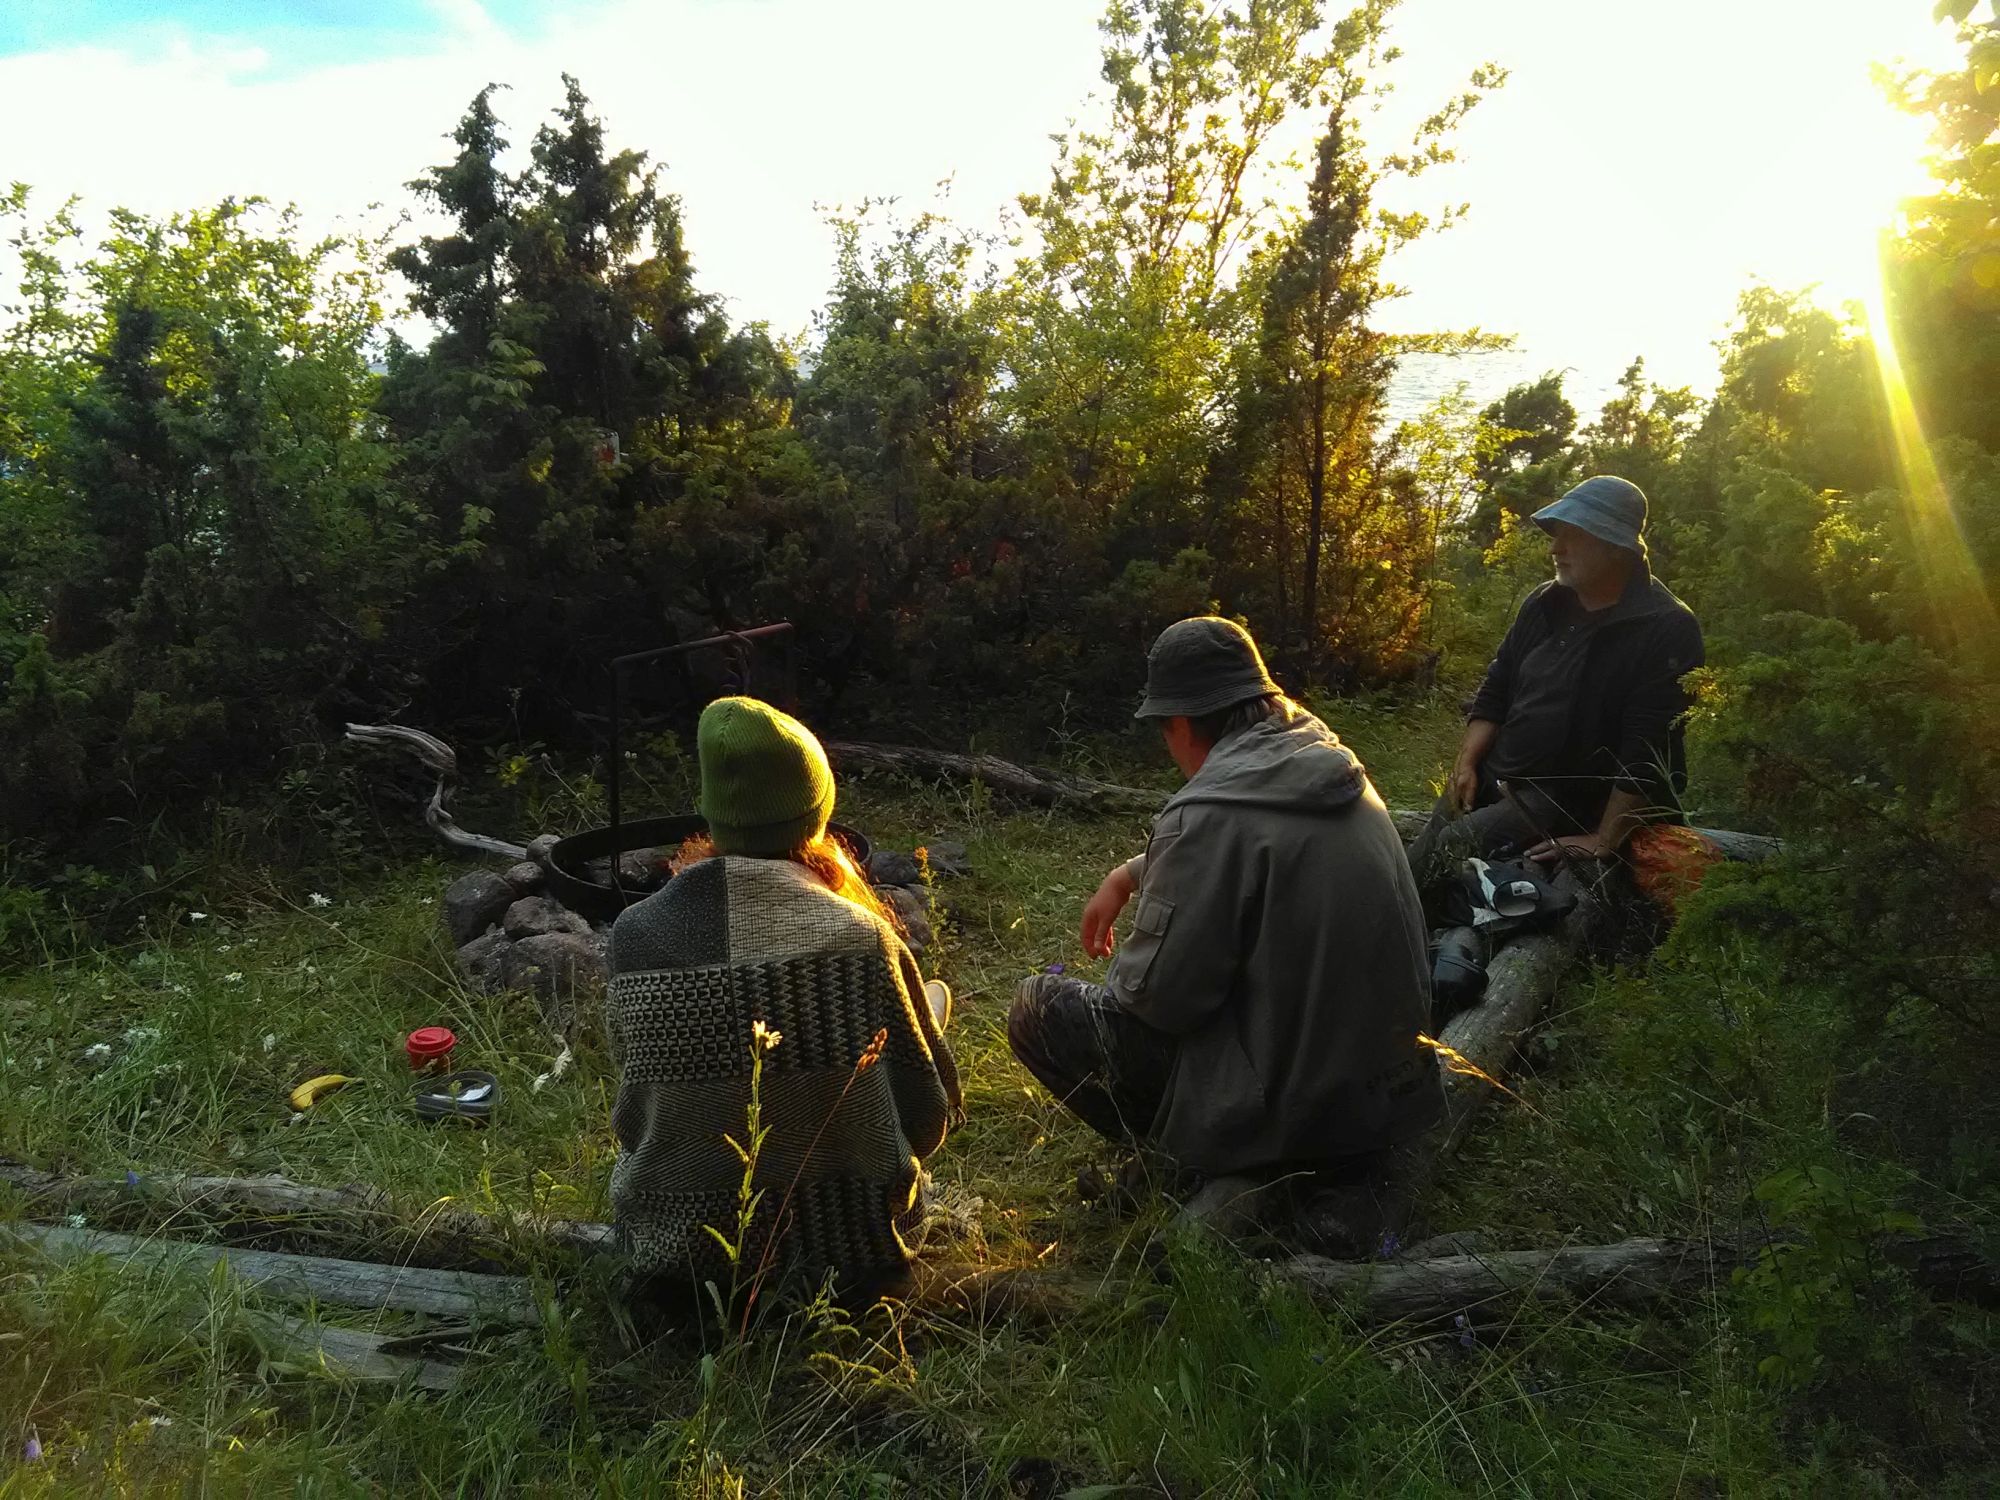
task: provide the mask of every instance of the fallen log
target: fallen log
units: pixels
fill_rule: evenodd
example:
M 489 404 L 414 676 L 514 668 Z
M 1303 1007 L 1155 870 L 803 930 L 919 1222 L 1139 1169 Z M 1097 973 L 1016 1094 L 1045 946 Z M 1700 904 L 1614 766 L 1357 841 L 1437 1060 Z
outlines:
M 1275 1257 L 1254 1267 L 1256 1273 L 1297 1288 L 1316 1300 L 1343 1302 L 1364 1324 L 1437 1323 L 1463 1315 L 1475 1323 L 1510 1311 L 1525 1301 L 1569 1303 L 1596 1308 L 1637 1309 L 1713 1288 L 1775 1241 L 1766 1235 L 1737 1238 L 1635 1237 L 1611 1244 L 1359 1261 L 1304 1254 Z M 1057 1324 L 1135 1294 L 1171 1293 L 1171 1282 L 1088 1276 L 1044 1267 L 978 1267 L 939 1262 L 918 1265 L 910 1299 L 983 1318 L 1020 1315 Z M 1944 1300 L 2000 1306 L 2000 1270 L 1968 1237 L 1948 1235 L 1883 1235 L 1874 1242 L 1883 1259 L 1906 1270 L 1919 1288 Z
M 1631 1307 L 1699 1289 L 1754 1256 L 1769 1238 L 1635 1238 L 1608 1245 L 1357 1260 L 1294 1253 L 1264 1261 L 1259 1271 L 1316 1297 L 1344 1301 L 1368 1323 L 1438 1319 L 1511 1305 L 1521 1298 L 1566 1298 L 1595 1305 Z M 205 1265 L 223 1259 L 269 1294 L 354 1306 L 398 1308 L 457 1318 L 472 1310 L 489 1321 L 529 1325 L 539 1318 L 525 1279 L 179 1244 L 124 1234 L 14 1223 L 0 1228 L 62 1257 L 104 1252 L 153 1264 L 192 1253 Z M 1017 1316 L 1053 1323 L 1139 1295 L 1170 1291 L 1171 1284 L 1117 1273 L 1093 1275 L 1041 1264 L 1002 1266 L 941 1258 L 917 1260 L 904 1294 L 909 1301 L 988 1320 Z M 2000 1269 L 1962 1234 L 1880 1236 L 1876 1248 L 1926 1292 L 1949 1300 L 2000 1306 Z M 410 1341 L 326 1328 L 318 1333 L 334 1362 L 353 1361 L 357 1379 L 398 1378 L 409 1372 L 389 1359 L 402 1357 Z M 613 1252 L 612 1226 L 584 1221 L 531 1220 L 525 1217 L 492 1225 L 482 1237 L 547 1235 L 543 1243 L 566 1251 Z M 293 1201 L 293 1191 L 342 1195 L 354 1191 L 309 1189 L 277 1179 L 205 1179 L 213 1202 Z M 325 1219 L 287 1217 L 272 1226 L 326 1233 Z M 406 1224 L 411 1239 L 422 1240 L 435 1226 Z
M 837 768 L 892 771 L 924 779 L 980 780 L 999 791 L 1039 806 L 1064 807 L 1090 812 L 1156 814 L 1171 793 L 1028 767 L 988 754 L 964 754 L 882 743 L 826 741 L 824 747 Z M 1700 827 L 1693 830 L 1713 842 L 1726 858 L 1736 861 L 1757 861 L 1775 856 L 1783 846 L 1776 838 L 1724 829 Z M 1390 815 L 1405 843 L 1415 840 L 1431 816 L 1428 810 L 1395 807 Z
M 410 1341 L 266 1311 L 245 1310 L 240 1316 L 267 1359 L 282 1366 L 324 1374 L 343 1381 L 394 1383 L 411 1382 L 420 1389 L 443 1392 L 457 1387 L 463 1371 L 459 1365 L 402 1351 Z
M 1719 1274 L 1726 1276 L 1740 1258 L 1738 1248 L 1728 1243 L 1636 1237 L 1609 1245 L 1466 1254 L 1412 1261 L 1352 1262 L 1305 1254 L 1270 1264 L 1270 1275 L 1320 1296 L 1352 1301 L 1370 1322 L 1434 1321 L 1510 1306 L 1521 1300 L 1572 1300 L 1595 1306 L 1637 1307 L 1712 1286 Z
M 279 1236 L 327 1241 L 400 1260 L 415 1256 L 464 1262 L 502 1260 L 518 1246 L 552 1247 L 586 1255 L 607 1247 L 612 1231 L 608 1225 L 525 1214 L 497 1217 L 437 1204 L 413 1214 L 402 1213 L 388 1194 L 366 1185 L 327 1188 L 301 1184 L 276 1175 L 243 1178 L 191 1175 L 143 1176 L 131 1173 L 123 1180 L 66 1176 L 42 1171 L 15 1160 L 0 1157 L 0 1182 L 17 1190 L 28 1213 L 53 1216 L 79 1213 L 111 1221 L 142 1210 L 217 1225 L 244 1225 Z
M 838 769 L 885 770 L 928 780 L 946 779 L 980 780 L 998 792 L 1040 806 L 1071 808 L 1088 812 L 1151 814 L 1157 812 L 1166 799 L 1163 793 L 1070 774 L 1029 768 L 990 754 L 961 754 L 903 746 L 828 740 L 823 748 Z
M 1782 840 L 1772 837 L 1712 827 L 1695 827 L 1693 831 L 1712 842 L 1726 860 L 1742 862 L 1757 862 L 1774 857 L 1782 851 Z M 1432 817 L 1432 811 L 1409 808 L 1393 808 L 1390 816 L 1405 844 L 1415 841 Z
M 0 1226 L 0 1237 L 27 1244 L 60 1262 L 99 1255 L 146 1266 L 181 1265 L 212 1267 L 220 1261 L 256 1291 L 279 1299 L 424 1313 L 463 1321 L 531 1326 L 540 1322 L 540 1309 L 526 1278 L 408 1267 L 163 1240 L 151 1237 L 71 1227 L 16 1223 Z

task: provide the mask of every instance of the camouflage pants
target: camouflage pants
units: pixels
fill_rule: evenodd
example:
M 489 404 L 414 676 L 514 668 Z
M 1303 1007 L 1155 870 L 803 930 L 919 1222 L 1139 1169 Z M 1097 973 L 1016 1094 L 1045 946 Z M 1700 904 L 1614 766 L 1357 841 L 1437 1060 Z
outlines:
M 1175 1061 L 1178 1041 L 1116 1008 L 1105 986 L 1045 973 L 1022 981 L 1008 1019 L 1009 1042 L 1016 1058 L 1066 1107 L 1108 1140 L 1135 1145 L 1143 1143 L 1159 1110 Z

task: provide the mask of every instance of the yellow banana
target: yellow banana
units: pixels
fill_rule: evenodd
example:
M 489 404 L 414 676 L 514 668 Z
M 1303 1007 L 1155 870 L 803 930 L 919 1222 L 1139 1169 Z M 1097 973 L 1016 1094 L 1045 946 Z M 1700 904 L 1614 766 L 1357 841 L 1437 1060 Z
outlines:
M 291 1106 L 294 1110 L 302 1112 L 311 1108 L 321 1096 L 349 1084 L 362 1081 L 354 1077 L 338 1074 L 327 1074 L 314 1077 L 302 1083 L 292 1090 L 289 1097 Z

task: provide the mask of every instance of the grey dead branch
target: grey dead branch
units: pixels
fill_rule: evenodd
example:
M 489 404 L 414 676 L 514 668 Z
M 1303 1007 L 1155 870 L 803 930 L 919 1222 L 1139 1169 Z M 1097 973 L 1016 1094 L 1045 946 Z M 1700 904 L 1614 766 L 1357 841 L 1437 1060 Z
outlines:
M 0 1227 L 0 1232 L 59 1261 L 102 1255 L 140 1267 L 183 1267 L 205 1271 L 220 1262 L 247 1287 L 277 1300 L 421 1313 L 479 1325 L 533 1326 L 540 1321 L 540 1307 L 527 1278 L 253 1250 L 62 1225 L 19 1223 Z
M 274 1312 L 246 1310 L 240 1317 L 266 1357 L 280 1366 L 348 1382 L 398 1384 L 406 1380 L 420 1389 L 439 1392 L 455 1389 L 462 1377 L 462 1367 L 453 1361 L 410 1352 L 413 1340 L 332 1325 Z M 437 1342 L 431 1345 L 440 1353 L 455 1355 L 471 1352 L 465 1345 Z
M 61 1225 L 18 1223 L 0 1226 L 0 1236 L 59 1264 L 99 1256 L 140 1268 L 207 1274 L 219 1265 L 247 1290 L 276 1301 L 427 1315 L 448 1323 L 416 1335 L 383 1335 L 261 1309 L 245 1309 L 238 1319 L 266 1357 L 278 1365 L 352 1382 L 411 1383 L 421 1390 L 443 1391 L 457 1385 L 462 1370 L 450 1357 L 472 1352 L 471 1341 L 492 1330 L 535 1326 L 541 1319 L 540 1305 L 527 1278 L 245 1249 Z M 268 1199 L 269 1182 L 255 1184 L 257 1196 Z

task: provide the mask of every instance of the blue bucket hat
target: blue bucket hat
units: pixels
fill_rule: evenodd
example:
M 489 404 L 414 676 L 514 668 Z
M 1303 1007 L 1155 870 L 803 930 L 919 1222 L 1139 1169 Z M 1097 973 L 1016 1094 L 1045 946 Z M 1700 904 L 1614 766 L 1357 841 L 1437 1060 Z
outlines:
M 1556 501 L 1534 512 L 1531 519 L 1546 532 L 1554 522 L 1566 522 L 1608 543 L 1646 556 L 1646 547 L 1641 535 L 1646 520 L 1648 503 L 1643 491 L 1635 484 L 1618 476 L 1601 475 L 1588 478 Z

